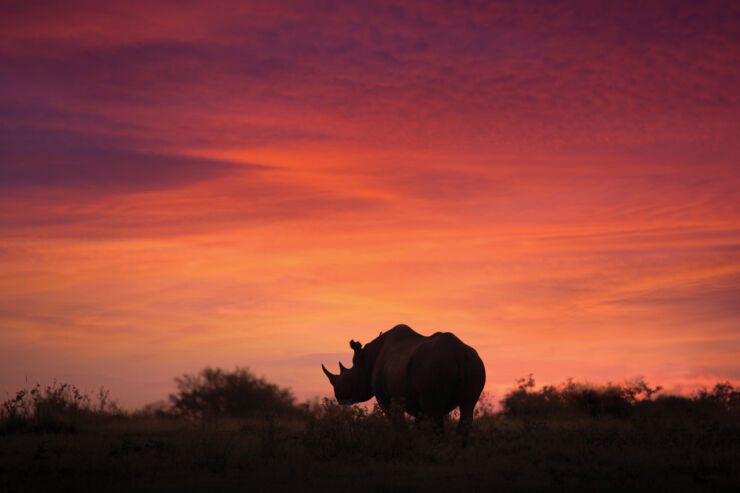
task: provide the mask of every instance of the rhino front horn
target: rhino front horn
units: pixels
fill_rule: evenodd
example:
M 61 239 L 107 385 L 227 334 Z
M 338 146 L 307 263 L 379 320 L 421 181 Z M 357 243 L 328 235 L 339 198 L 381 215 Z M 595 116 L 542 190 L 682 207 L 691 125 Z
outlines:
M 327 377 L 332 385 L 333 385 L 335 380 L 337 376 L 328 371 L 322 363 L 322 368 Z

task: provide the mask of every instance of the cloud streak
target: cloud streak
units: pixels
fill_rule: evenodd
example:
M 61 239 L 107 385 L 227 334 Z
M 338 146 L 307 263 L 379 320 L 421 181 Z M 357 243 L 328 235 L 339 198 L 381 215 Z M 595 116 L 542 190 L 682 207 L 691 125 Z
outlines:
M 251 169 L 266 169 L 262 166 L 228 163 L 182 156 L 156 154 L 136 151 L 125 144 L 103 136 L 60 130 L 21 128 L 5 129 L 0 138 L 0 144 L 4 151 L 4 159 L 0 169 L 0 186 L 7 188 L 78 188 L 100 187 L 108 192 L 152 190 L 181 186 L 194 182 L 207 180 Z

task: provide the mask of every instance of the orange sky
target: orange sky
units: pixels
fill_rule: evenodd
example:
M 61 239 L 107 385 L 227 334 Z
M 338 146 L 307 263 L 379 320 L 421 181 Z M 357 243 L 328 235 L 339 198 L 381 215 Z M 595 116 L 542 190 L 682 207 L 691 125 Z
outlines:
M 104 384 L 128 408 L 167 397 L 176 375 L 210 366 L 246 366 L 306 398 L 331 391 L 319 364 L 351 363 L 348 339 L 370 340 L 399 322 L 425 333 L 449 329 L 478 350 L 488 369 L 487 389 L 498 400 L 517 378 L 533 372 L 539 383 L 556 383 L 568 377 L 599 382 L 641 376 L 677 392 L 723 380 L 740 381 L 740 39 L 740 14 L 733 2 L 621 2 L 609 4 L 533 2 L 521 7 L 497 3 L 466 7 L 433 2 L 351 4 L 287 2 L 211 3 L 129 2 L 65 2 L 63 6 L 13 1 L 0 18 L 0 299 L 0 393 L 10 393 L 26 384 L 58 378 L 89 390 Z

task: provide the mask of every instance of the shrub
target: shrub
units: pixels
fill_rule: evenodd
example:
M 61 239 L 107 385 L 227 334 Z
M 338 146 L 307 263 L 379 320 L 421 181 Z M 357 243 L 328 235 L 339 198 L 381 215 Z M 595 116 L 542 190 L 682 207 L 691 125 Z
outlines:
M 700 401 L 714 406 L 719 409 L 723 410 L 730 413 L 736 414 L 740 413 L 740 389 L 736 390 L 729 382 L 721 382 L 716 384 L 712 391 L 708 391 L 705 389 L 700 390 L 696 395 L 696 399 Z
M 535 381 L 531 374 L 524 378 L 517 380 L 517 387 L 502 399 L 503 414 L 514 417 L 537 417 L 541 418 L 557 416 L 586 416 L 597 417 L 602 416 L 625 417 L 631 414 L 635 403 L 642 401 L 649 401 L 654 393 L 659 391 L 661 387 L 652 388 L 641 378 L 619 384 L 610 383 L 604 386 L 596 386 L 574 382 L 570 379 L 559 386 L 545 386 L 538 391 L 534 391 Z
M 295 398 L 290 390 L 282 388 L 254 375 L 246 368 L 236 368 L 231 372 L 208 367 L 193 376 L 187 374 L 175 379 L 179 392 L 169 395 L 173 414 L 194 418 L 215 417 L 229 417 L 236 418 L 278 416 L 285 417 L 300 415 L 301 411 L 295 404 Z
M 101 387 L 94 399 L 86 394 L 81 393 L 76 386 L 65 383 L 60 384 L 55 381 L 43 389 L 39 383 L 30 390 L 24 389 L 18 391 L 14 397 L 5 401 L 0 410 L 0 432 L 27 431 L 52 432 L 65 431 L 75 431 L 79 423 L 122 414 L 116 403 L 110 400 L 109 391 Z

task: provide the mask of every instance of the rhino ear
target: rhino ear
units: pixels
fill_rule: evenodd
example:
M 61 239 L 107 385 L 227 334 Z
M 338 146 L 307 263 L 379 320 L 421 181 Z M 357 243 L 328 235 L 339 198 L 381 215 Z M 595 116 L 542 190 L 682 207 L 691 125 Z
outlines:
M 350 347 L 356 352 L 360 351 L 362 348 L 362 344 L 359 342 L 352 340 L 350 342 Z

